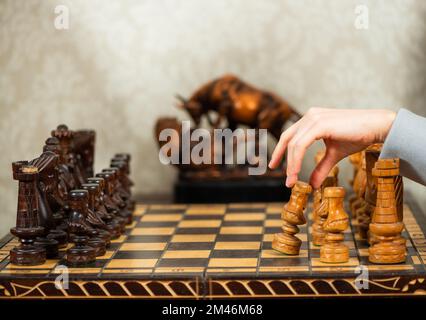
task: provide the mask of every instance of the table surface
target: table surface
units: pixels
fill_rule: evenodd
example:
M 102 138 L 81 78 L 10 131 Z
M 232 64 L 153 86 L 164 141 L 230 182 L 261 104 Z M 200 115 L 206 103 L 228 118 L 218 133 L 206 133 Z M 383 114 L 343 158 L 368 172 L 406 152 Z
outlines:
M 426 260 L 425 217 L 415 203 L 408 201 L 404 208 L 405 229 L 403 235 L 407 240 L 408 257 L 405 263 L 393 265 L 375 265 L 368 262 L 368 244 L 356 234 L 356 221 L 352 220 L 350 229 L 345 232 L 345 243 L 350 247 L 350 260 L 341 264 L 324 264 L 319 261 L 319 248 L 311 243 L 311 230 L 312 220 L 311 207 L 307 209 L 308 223 L 300 228 L 299 238 L 303 241 L 299 256 L 287 256 L 272 250 L 271 243 L 274 233 L 280 232 L 282 223 L 280 216 L 283 203 L 245 203 L 188 205 L 182 204 L 138 204 L 134 213 L 134 221 L 120 238 L 113 241 L 106 254 L 87 267 L 69 268 L 63 258 L 66 249 L 61 250 L 60 259 L 46 261 L 44 265 L 29 267 L 13 266 L 9 261 L 9 251 L 19 242 L 9 234 L 0 241 L 0 298 L 161 298 L 172 297 L 176 298 L 309 297 L 397 296 L 426 294 Z M 55 281 L 65 278 L 68 286 L 56 288 Z M 368 274 L 368 280 L 361 280 L 359 276 Z

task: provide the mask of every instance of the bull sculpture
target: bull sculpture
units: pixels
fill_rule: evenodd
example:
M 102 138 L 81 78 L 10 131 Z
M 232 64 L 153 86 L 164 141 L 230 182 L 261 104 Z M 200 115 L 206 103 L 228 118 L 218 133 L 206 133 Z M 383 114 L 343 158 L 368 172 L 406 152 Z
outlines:
M 179 107 L 187 111 L 196 125 L 199 126 L 204 115 L 212 128 L 218 128 L 223 120 L 227 120 L 227 127 L 234 131 L 239 125 L 243 125 L 257 129 L 266 129 L 278 140 L 283 127 L 288 120 L 297 121 L 302 116 L 297 112 L 284 100 L 278 96 L 270 92 L 258 89 L 251 85 L 244 82 L 233 75 L 226 75 L 205 84 L 199 88 L 188 100 L 177 94 L 180 103 Z M 210 112 L 218 113 L 216 119 L 212 120 Z

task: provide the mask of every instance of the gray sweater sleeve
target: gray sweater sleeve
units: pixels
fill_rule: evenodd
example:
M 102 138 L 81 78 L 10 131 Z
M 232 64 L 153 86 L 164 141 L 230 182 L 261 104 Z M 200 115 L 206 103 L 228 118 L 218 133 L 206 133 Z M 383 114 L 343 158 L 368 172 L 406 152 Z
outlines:
M 400 109 L 397 115 L 385 141 L 379 158 L 400 158 L 400 171 L 401 175 L 424 185 L 426 185 L 426 119 L 411 112 L 405 109 Z

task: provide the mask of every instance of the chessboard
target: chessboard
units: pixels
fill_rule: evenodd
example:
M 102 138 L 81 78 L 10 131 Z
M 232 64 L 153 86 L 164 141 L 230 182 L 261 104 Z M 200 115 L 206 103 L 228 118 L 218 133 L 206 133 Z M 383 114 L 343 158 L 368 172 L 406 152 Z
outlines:
M 29 267 L 12 265 L 9 261 L 9 252 L 17 243 L 17 239 L 9 234 L 0 241 L 0 298 L 121 298 L 193 298 L 197 299 L 228 298 L 322 297 L 390 296 L 426 295 L 426 241 L 425 236 L 426 218 L 413 201 L 404 206 L 405 229 L 403 235 L 407 240 L 408 255 L 405 264 L 379 265 L 368 262 L 368 245 L 356 232 L 356 221 L 352 220 L 350 229 L 345 232 L 345 243 L 350 247 L 350 260 L 341 264 L 327 264 L 320 262 L 319 255 L 320 249 L 311 243 L 312 207 L 307 207 L 308 224 L 301 227 L 300 237 L 303 241 L 299 256 L 290 256 L 274 251 L 271 247 L 273 235 L 280 231 L 282 223 L 280 215 L 284 203 L 180 204 L 136 205 L 132 224 L 127 226 L 126 232 L 117 239 L 113 240 L 105 255 L 98 257 L 93 264 L 82 267 L 69 267 L 64 259 L 47 260 L 43 265 Z M 64 256 L 66 248 L 61 250 L 60 257 Z

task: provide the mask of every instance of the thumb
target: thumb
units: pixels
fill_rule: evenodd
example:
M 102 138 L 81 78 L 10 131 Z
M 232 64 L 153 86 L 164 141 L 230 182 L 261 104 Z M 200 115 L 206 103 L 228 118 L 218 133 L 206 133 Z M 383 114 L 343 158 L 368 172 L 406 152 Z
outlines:
M 327 148 L 326 152 L 323 158 L 317 165 L 311 175 L 310 179 L 310 183 L 314 189 L 318 189 L 327 176 L 331 170 L 343 157 L 338 153 L 336 149 L 332 148 Z

